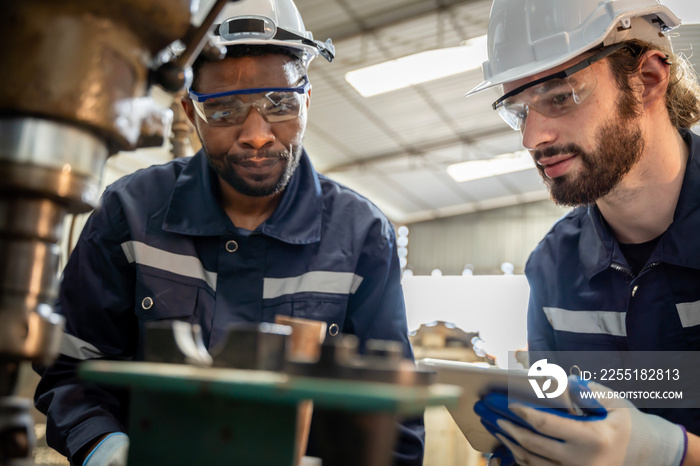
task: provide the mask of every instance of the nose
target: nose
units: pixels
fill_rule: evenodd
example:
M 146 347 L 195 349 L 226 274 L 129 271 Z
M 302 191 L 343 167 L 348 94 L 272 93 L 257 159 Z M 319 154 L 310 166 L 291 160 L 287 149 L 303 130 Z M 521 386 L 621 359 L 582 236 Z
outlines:
M 522 130 L 522 138 L 523 146 L 529 150 L 537 150 L 553 143 L 556 139 L 556 132 L 552 123 L 552 119 L 547 117 L 530 107 Z
M 270 123 L 266 120 L 257 106 L 252 106 L 249 110 L 247 117 L 241 125 L 240 131 L 238 137 L 239 144 L 248 148 L 256 149 L 261 149 L 267 145 L 273 143 L 275 139 Z

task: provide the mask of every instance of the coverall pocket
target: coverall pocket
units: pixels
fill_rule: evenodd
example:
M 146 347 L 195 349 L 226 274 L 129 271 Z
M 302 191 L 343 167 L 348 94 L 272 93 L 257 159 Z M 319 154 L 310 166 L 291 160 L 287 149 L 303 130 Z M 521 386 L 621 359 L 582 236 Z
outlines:
M 343 331 L 345 318 L 347 307 L 347 299 L 341 299 L 337 300 L 308 300 L 296 301 L 292 303 L 292 316 L 319 321 L 325 321 L 327 324 L 327 335 L 334 336 Z
M 198 287 L 180 283 L 163 278 L 142 273 L 136 286 L 135 301 L 135 312 L 138 318 L 145 321 L 164 320 L 172 319 L 189 321 L 194 313 L 197 299 Z

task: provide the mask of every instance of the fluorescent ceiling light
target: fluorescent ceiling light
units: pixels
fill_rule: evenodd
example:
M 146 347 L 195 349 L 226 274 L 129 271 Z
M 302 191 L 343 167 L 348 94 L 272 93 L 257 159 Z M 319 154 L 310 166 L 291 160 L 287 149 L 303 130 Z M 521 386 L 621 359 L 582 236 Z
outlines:
M 368 97 L 461 73 L 480 67 L 483 62 L 487 60 L 486 35 L 467 40 L 461 46 L 427 51 L 348 72 L 345 76 L 346 81 L 351 85 L 364 97 Z
M 468 161 L 450 165 L 447 168 L 447 172 L 456 182 L 464 182 L 506 174 L 525 170 L 535 168 L 533 160 L 526 150 L 504 154 L 496 156 L 491 159 Z

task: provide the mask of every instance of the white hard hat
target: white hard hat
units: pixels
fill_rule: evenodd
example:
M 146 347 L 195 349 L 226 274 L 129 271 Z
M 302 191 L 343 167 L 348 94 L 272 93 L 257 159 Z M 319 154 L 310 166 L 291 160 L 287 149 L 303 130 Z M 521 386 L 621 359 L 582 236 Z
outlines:
M 330 39 L 323 42 L 314 40 L 311 32 L 306 30 L 301 16 L 296 6 L 292 0 L 240 0 L 226 4 L 215 21 L 213 32 L 213 41 L 215 45 L 224 46 L 240 44 L 263 45 L 275 45 L 293 49 L 301 53 L 307 65 L 314 58 L 320 54 L 330 62 L 334 59 L 335 50 Z
M 482 66 L 484 82 L 468 92 L 468 96 L 497 85 L 521 79 L 555 67 L 598 45 L 609 45 L 632 39 L 641 39 L 671 51 L 670 40 L 663 33 L 680 26 L 680 19 L 657 0 L 494 0 L 490 15 L 487 43 L 488 59 Z

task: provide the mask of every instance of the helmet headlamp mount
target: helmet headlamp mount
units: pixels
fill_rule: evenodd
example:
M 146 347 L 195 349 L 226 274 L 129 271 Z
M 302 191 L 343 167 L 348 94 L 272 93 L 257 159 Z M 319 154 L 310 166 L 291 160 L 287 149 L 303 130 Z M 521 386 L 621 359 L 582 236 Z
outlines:
M 213 31 L 215 36 L 219 36 L 224 41 L 240 41 L 247 40 L 264 41 L 268 40 L 283 41 L 297 41 L 302 44 L 316 49 L 318 54 L 326 58 L 329 62 L 333 62 L 335 50 L 329 38 L 324 44 L 318 42 L 277 26 L 273 20 L 265 16 L 253 15 L 249 15 L 230 18 L 215 26 Z

